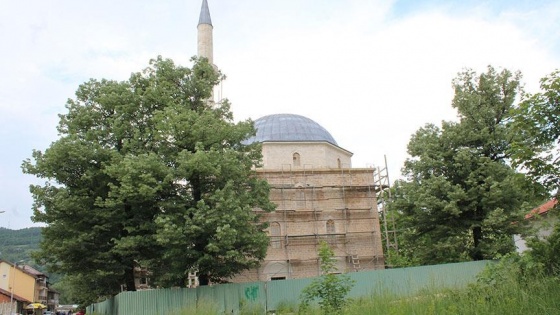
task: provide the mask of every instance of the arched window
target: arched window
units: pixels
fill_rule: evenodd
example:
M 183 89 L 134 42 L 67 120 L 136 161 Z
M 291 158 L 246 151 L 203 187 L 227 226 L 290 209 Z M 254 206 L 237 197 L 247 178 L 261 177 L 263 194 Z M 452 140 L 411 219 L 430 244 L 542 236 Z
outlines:
M 281 231 L 280 224 L 277 222 L 272 222 L 270 225 L 270 239 L 271 247 L 274 248 L 282 248 L 281 235 Z
M 328 235 L 328 243 L 332 245 L 333 245 L 336 243 L 336 239 L 335 232 L 336 234 L 335 228 L 335 224 L 333 220 L 331 219 L 329 219 L 326 223 L 326 231 Z
M 293 154 L 293 166 L 295 167 L 299 167 L 301 165 L 300 154 L 296 152 L 296 153 Z
M 337 158 L 337 164 L 339 169 L 342 168 L 342 164 L 340 158 Z

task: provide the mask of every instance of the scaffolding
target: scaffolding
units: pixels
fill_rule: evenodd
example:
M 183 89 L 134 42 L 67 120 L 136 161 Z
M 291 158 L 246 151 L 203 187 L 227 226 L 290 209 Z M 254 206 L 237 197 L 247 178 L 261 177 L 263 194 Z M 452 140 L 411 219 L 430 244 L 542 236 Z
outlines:
M 377 210 L 375 185 L 371 179 L 371 169 L 354 169 L 347 167 L 337 169 L 327 168 L 315 168 L 311 165 L 305 165 L 294 169 L 291 164 L 284 164 L 278 170 L 264 169 L 259 173 L 271 184 L 271 201 L 277 204 L 276 212 L 265 214 L 267 222 L 280 224 L 279 234 L 270 234 L 271 248 L 265 262 L 279 265 L 285 264 L 284 272 L 288 278 L 298 278 L 303 276 L 295 274 L 294 270 L 312 267 L 321 272 L 317 252 L 321 241 L 327 242 L 334 250 L 336 260 L 345 265 L 343 272 L 384 268 L 384 259 L 382 247 L 379 214 Z M 267 273 L 264 269 L 258 272 Z
M 374 187 L 375 185 L 379 215 L 382 221 L 383 230 L 383 239 L 386 250 L 385 254 L 387 258 L 390 258 L 391 252 L 398 253 L 398 242 L 396 225 L 394 216 L 387 207 L 387 203 L 391 200 L 390 182 L 389 177 L 386 157 L 384 157 L 384 167 L 380 167 L 374 168 Z

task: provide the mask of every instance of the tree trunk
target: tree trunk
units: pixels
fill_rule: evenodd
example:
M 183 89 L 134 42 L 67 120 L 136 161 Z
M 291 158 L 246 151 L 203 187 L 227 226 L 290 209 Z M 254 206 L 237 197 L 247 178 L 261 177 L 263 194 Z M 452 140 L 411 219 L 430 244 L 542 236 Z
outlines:
M 135 281 L 134 276 L 134 264 L 132 261 L 131 265 L 126 267 L 124 271 L 125 273 L 125 284 L 128 292 L 129 291 L 136 291 Z
M 472 231 L 473 235 L 473 240 L 474 246 L 473 250 L 471 254 L 471 258 L 476 261 L 485 259 L 484 258 L 482 252 L 480 248 L 480 244 L 483 237 L 482 228 L 479 226 L 475 226 Z

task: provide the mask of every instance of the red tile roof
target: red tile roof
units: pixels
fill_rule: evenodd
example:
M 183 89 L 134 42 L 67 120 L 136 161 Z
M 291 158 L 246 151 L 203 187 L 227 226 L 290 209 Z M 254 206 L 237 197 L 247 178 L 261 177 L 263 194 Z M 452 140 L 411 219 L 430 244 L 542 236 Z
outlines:
M 13 293 L 13 298 L 14 300 L 23 302 L 27 303 L 31 303 L 32 302 L 18 295 L 14 294 Z M 12 296 L 11 292 L 3 289 L 0 289 L 0 294 L 11 298 Z
M 536 208 L 532 210 L 531 211 L 530 213 L 525 215 L 525 219 L 529 219 L 533 217 L 535 215 L 541 215 L 546 213 L 555 207 L 555 206 L 558 202 L 556 198 L 555 198 L 548 201 Z

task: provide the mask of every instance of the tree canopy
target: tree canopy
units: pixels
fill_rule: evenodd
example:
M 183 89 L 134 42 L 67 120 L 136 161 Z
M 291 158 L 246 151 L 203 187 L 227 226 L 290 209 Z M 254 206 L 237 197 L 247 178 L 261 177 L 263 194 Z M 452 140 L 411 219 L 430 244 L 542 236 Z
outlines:
M 268 199 L 269 186 L 265 181 L 256 177 L 253 169 L 262 158 L 259 144 L 246 145 L 243 141 L 256 133 L 251 120 L 234 123 L 227 99 L 215 104 L 209 100 L 213 88 L 224 77 L 203 59 L 194 59 L 192 68 L 177 66 L 170 60 L 158 57 L 144 71 L 133 73 L 127 81 L 98 80 L 92 79 L 79 86 L 74 99 L 69 99 L 66 105 L 68 112 L 60 116 L 58 129 L 60 137 L 43 152 L 36 150 L 23 164 L 23 172 L 45 179 L 44 185 L 33 185 L 30 189 L 34 199 L 34 221 L 46 223 L 38 259 L 46 262 L 53 271 L 70 275 L 97 296 L 119 293 L 122 284 L 129 290 L 134 290 L 134 268 L 141 264 L 152 272 L 150 278 L 153 284 L 164 286 L 184 286 L 189 269 L 198 269 L 202 283 L 221 280 L 256 265 L 265 257 L 268 240 L 254 208 L 270 211 L 274 206 Z
M 408 145 L 409 156 L 402 170 L 407 179 L 396 182 L 394 189 L 394 201 L 390 206 L 398 215 L 398 226 L 401 237 L 400 252 L 416 264 L 443 263 L 470 260 L 490 259 L 514 250 L 512 235 L 520 231 L 524 214 L 529 210 L 530 206 L 543 191 L 542 187 L 511 167 L 509 153 L 510 143 L 520 136 L 510 126 L 520 86 L 521 74 L 503 70 L 498 72 L 490 66 L 487 71 L 479 75 L 469 69 L 460 73 L 453 82 L 455 93 L 452 105 L 458 112 L 458 122 L 442 122 L 441 128 L 430 123 L 417 131 L 412 137 Z
M 516 139 L 511 149 L 515 165 L 523 167 L 530 175 L 551 189 L 556 190 L 560 189 L 560 83 L 560 69 L 541 79 L 541 92 L 527 95 L 517 110 L 513 124 L 515 131 L 523 136 Z

